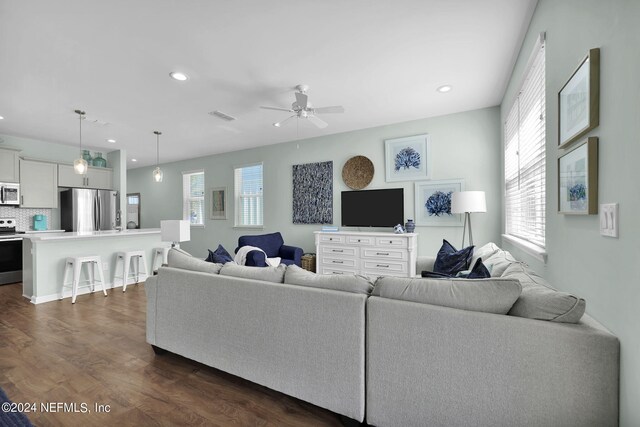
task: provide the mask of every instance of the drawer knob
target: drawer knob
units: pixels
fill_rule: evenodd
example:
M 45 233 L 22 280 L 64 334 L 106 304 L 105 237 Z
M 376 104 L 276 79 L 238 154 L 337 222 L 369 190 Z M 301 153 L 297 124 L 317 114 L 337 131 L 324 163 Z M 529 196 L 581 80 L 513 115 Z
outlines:
M 340 275 L 345 273 L 341 272 L 333 271 L 332 274 L 337 274 Z
M 376 255 L 382 255 L 387 256 L 390 254 L 388 253 L 377 252 Z
M 361 240 L 359 239 L 356 241 L 361 242 Z
M 337 252 L 341 253 L 345 251 L 341 249 L 333 249 L 332 252 Z
M 345 262 L 343 261 L 333 260 L 332 262 L 335 263 L 342 264 Z
M 379 264 L 375 265 L 378 267 L 385 268 L 389 268 L 389 265 Z

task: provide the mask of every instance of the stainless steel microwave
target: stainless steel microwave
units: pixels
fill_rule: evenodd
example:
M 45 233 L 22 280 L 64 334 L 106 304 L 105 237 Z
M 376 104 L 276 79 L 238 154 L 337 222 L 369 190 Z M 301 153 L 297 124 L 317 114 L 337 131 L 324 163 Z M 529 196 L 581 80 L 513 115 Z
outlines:
M 16 206 L 20 204 L 20 185 L 15 183 L 0 183 L 0 205 L 16 205 Z

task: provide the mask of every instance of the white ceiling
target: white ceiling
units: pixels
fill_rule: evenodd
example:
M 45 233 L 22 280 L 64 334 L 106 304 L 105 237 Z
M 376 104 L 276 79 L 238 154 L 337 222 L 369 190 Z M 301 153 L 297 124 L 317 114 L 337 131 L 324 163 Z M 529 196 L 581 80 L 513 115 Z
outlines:
M 189 0 L 0 0 L 0 117 L 0 133 L 72 145 L 78 144 L 78 121 L 73 109 L 85 109 L 87 117 L 110 123 L 106 125 L 88 123 L 82 127 L 84 144 L 107 151 L 125 147 L 129 157 L 139 159 L 128 167 L 146 166 L 155 163 L 155 130 L 162 130 L 160 163 L 475 109 L 499 104 L 537 0 L 239 0 L 235 1 Z M 316 106 L 344 105 L 345 113 L 320 116 L 330 125 L 320 130 L 304 119 L 278 129 L 271 124 L 288 117 L 288 113 L 258 109 L 259 105 L 290 106 L 296 84 L 309 84 L 309 100 Z M 227 123 L 207 113 L 218 109 L 239 119 Z M 191 78 L 184 83 L 169 78 L 170 71 L 182 71 Z M 446 83 L 454 87 L 447 95 L 435 90 Z M 115 144 L 106 143 L 107 138 L 117 139 Z

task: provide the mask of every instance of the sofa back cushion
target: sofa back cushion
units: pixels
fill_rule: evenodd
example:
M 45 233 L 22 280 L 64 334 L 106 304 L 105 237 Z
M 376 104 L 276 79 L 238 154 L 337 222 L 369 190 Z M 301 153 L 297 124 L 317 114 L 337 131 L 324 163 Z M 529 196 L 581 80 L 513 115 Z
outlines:
M 184 251 L 173 248 L 169 250 L 167 263 L 169 267 L 187 270 L 196 271 L 214 274 L 219 274 L 222 264 L 209 262 L 194 257 Z
M 307 271 L 295 265 L 289 265 L 286 270 L 284 281 L 285 284 L 289 284 L 342 291 L 370 295 L 373 288 L 373 283 L 367 277 L 359 275 L 322 275 Z
M 241 236 L 238 241 L 238 247 L 236 251 L 243 246 L 252 246 L 257 247 L 263 250 L 269 258 L 278 256 L 281 246 L 285 243 L 280 232 L 275 232 L 275 233 L 259 235 L 249 235 Z
M 512 263 L 501 277 L 519 280 L 522 286 L 522 293 L 511 309 L 508 314 L 520 317 L 566 323 L 577 323 L 583 316 L 586 306 L 585 300 L 571 294 L 557 291 L 553 288 L 541 277 L 520 263 Z
M 251 279 L 279 283 L 283 283 L 284 275 L 286 270 L 286 266 L 282 264 L 277 267 L 255 267 L 238 265 L 234 263 L 228 263 L 223 265 L 220 271 L 220 275 Z
M 486 279 L 441 279 L 417 278 L 381 277 L 376 282 L 372 295 L 387 298 L 441 306 L 465 310 L 501 314 L 507 314 L 520 295 L 522 288 L 518 280 L 498 278 Z

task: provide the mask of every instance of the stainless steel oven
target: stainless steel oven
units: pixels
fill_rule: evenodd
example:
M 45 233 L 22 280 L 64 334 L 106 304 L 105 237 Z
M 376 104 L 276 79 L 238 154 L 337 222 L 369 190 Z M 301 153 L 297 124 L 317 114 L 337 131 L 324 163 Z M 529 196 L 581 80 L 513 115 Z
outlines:
M 11 283 L 22 282 L 22 238 L 15 230 L 15 219 L 11 218 L 0 218 L 0 285 Z
M 15 183 L 0 183 L 0 205 L 14 205 L 16 206 L 20 204 L 20 185 Z

